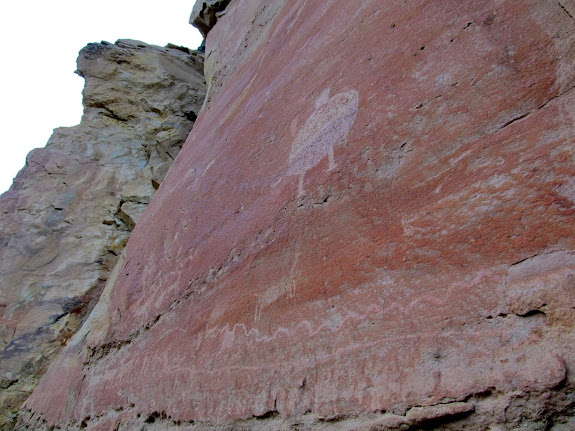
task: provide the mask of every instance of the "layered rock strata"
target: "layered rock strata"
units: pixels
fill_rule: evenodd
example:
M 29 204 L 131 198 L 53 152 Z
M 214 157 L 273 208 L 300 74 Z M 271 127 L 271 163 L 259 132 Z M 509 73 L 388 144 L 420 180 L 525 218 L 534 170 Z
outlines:
M 32 391 L 41 375 L 60 349 L 75 332 L 100 295 L 103 286 L 141 213 L 165 175 L 188 135 L 205 96 L 203 58 L 185 48 L 173 46 L 162 48 L 131 40 L 121 40 L 113 44 L 104 42 L 89 44 L 79 53 L 77 73 L 86 79 L 83 97 L 84 113 L 79 126 L 56 129 L 46 146 L 32 151 L 10 190 L 0 197 L 0 427 L 11 430 L 15 412 Z
M 159 429 L 218 430 L 417 430 L 563 430 L 573 429 L 575 349 L 575 145 L 575 23 L 567 1 L 461 0 L 376 1 L 234 0 L 208 32 L 206 51 L 206 72 L 210 93 L 192 134 L 131 235 L 124 261 L 88 322 L 68 344 L 26 403 L 25 427 L 103 430 Z

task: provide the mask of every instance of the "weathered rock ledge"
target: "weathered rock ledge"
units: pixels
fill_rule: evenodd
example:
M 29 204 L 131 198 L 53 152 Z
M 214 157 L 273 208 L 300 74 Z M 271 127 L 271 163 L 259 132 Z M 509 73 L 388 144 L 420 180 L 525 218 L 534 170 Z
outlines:
M 163 48 L 131 40 L 121 40 L 115 43 L 91 43 L 79 53 L 77 73 L 85 78 L 84 99 L 84 114 L 79 126 L 56 129 L 45 147 L 32 151 L 10 190 L 0 198 L 0 429 L 11 429 L 16 411 L 31 392 L 49 364 L 78 328 L 99 297 L 109 273 L 114 266 L 143 210 L 163 179 L 190 131 L 204 99 L 203 58 L 185 48 L 171 45 Z
M 205 38 L 210 30 L 214 27 L 217 21 L 225 12 L 225 10 L 232 0 L 204 0 L 202 1 L 197 1 L 194 5 L 190 17 L 189 22 L 199 30 Z

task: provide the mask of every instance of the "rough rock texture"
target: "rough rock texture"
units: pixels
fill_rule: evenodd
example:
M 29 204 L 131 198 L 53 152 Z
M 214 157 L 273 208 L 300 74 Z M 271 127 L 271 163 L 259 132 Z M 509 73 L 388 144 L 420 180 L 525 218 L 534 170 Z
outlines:
M 195 3 L 189 20 L 190 24 L 194 25 L 202 34 L 205 38 L 210 30 L 214 27 L 218 19 L 225 14 L 225 9 L 232 0 L 212 0 L 202 1 L 200 0 Z
M 300 429 L 360 430 L 418 429 L 467 430 L 572 430 L 575 401 L 575 152 L 575 23 L 567 1 L 449 0 L 380 1 L 235 0 L 207 37 L 206 68 L 210 93 L 192 134 L 136 227 L 126 249 L 126 259 L 86 327 L 73 338 L 26 403 L 27 416 L 21 426 L 105 429 L 269 430 Z
M 124 247 L 133 227 L 185 141 L 205 96 L 202 59 L 182 47 L 163 48 L 123 39 L 114 45 L 107 43 L 90 44 L 81 51 L 78 60 L 78 73 L 85 78 L 84 101 L 85 113 L 79 126 L 56 129 L 45 148 L 33 150 L 28 156 L 25 168 L 20 171 L 11 189 L 0 197 L 0 429 L 11 428 L 15 412 L 31 392 L 46 367 L 78 327 L 99 296 L 110 271 Z

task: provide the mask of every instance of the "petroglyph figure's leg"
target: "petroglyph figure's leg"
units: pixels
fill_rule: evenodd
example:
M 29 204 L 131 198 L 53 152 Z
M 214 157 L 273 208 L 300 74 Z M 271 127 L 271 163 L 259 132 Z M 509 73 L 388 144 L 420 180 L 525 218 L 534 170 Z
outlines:
M 290 272 L 290 283 L 291 283 L 288 297 L 292 299 L 293 305 L 295 305 L 296 289 L 297 285 L 295 277 L 295 273 L 296 267 L 299 257 L 299 252 L 296 251 L 295 254 Z
M 334 151 L 332 146 L 328 146 L 328 157 L 329 163 L 328 172 L 335 168 L 337 166 L 334 161 Z
M 299 179 L 298 193 L 298 197 L 302 197 L 304 195 L 303 184 L 303 183 L 305 172 L 304 172 L 300 174 Z

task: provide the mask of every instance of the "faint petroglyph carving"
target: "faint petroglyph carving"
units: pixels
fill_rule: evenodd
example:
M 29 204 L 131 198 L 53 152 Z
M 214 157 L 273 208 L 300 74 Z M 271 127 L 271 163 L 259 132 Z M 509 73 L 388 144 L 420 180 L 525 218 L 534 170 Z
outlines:
M 339 93 L 330 98 L 328 87 L 317 99 L 315 105 L 316 109 L 308 118 L 293 142 L 289 158 L 289 164 L 288 175 L 299 175 L 299 196 L 303 195 L 303 179 L 306 171 L 316 165 L 327 153 L 329 162 L 328 172 L 336 167 L 333 148 L 336 144 L 345 142 L 349 130 L 355 120 L 358 109 L 358 94 L 355 90 Z
M 282 297 L 287 294 L 287 298 L 295 298 L 296 283 L 294 279 L 284 278 L 277 283 L 267 288 L 267 290 L 258 296 L 254 319 L 257 323 L 261 318 L 262 310 L 278 300 Z
M 296 290 L 296 267 L 299 256 L 299 252 L 296 252 L 292 264 L 289 276 L 281 278 L 278 282 L 270 286 L 263 292 L 257 296 L 257 301 L 255 310 L 254 321 L 258 322 L 261 318 L 262 309 L 266 308 L 278 300 L 285 295 L 290 299 L 295 300 Z

